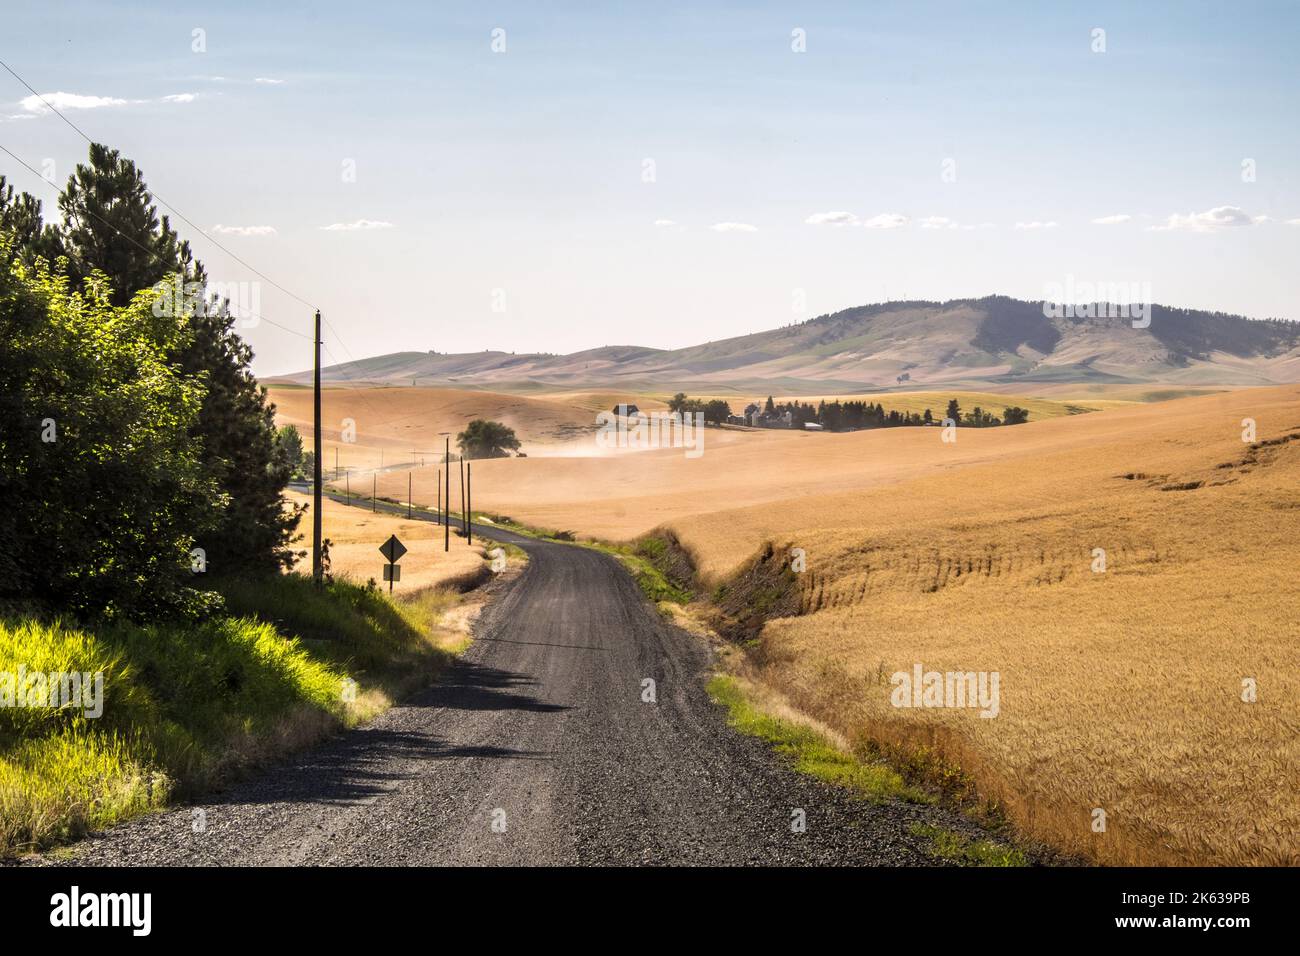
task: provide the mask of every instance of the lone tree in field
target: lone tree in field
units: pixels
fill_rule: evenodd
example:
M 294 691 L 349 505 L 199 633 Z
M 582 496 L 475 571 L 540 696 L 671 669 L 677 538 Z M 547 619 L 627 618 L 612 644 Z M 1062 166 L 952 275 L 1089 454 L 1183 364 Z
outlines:
M 509 451 L 518 451 L 521 445 L 513 429 L 499 422 L 481 419 L 477 419 L 469 423 L 466 429 L 457 435 L 457 444 L 462 453 L 469 459 L 509 457 Z

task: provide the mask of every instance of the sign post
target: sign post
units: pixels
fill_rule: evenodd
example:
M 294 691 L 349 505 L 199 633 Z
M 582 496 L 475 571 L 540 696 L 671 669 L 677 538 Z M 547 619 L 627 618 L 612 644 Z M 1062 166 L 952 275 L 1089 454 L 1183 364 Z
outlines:
M 395 535 L 390 535 L 390 537 L 379 549 L 388 563 L 384 566 L 383 579 L 389 583 L 391 595 L 394 581 L 400 580 L 400 568 L 397 563 L 408 550 Z

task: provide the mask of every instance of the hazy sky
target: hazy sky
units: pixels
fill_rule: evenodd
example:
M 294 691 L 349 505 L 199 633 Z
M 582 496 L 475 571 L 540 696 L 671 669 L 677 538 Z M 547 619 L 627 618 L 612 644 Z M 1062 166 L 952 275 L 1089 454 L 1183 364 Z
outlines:
M 326 345 L 339 360 L 405 349 L 567 351 L 618 343 L 673 347 L 759 330 L 870 301 L 1004 294 L 1034 299 L 1064 281 L 1147 283 L 1156 302 L 1300 319 L 1296 274 L 1300 253 L 1300 3 L 648 3 L 595 12 L 591 3 L 115 2 L 6 3 L 1 57 L 88 133 L 138 161 L 151 187 L 229 249 L 321 309 L 335 331 Z M 0 142 L 62 184 L 86 150 L 84 141 L 0 70 Z M 262 375 L 309 367 L 310 342 L 264 323 L 247 331 Z M 309 331 L 309 310 L 263 283 L 260 310 L 276 322 Z M 189 235 L 215 280 L 257 280 L 201 236 Z M 56 192 L 0 153 L 0 172 L 52 205 Z

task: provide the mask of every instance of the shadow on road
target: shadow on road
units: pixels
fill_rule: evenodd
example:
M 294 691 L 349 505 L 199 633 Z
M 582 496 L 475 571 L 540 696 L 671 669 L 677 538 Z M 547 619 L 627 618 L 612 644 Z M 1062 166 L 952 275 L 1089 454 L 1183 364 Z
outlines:
M 522 692 L 524 688 L 537 687 L 539 681 L 525 675 L 459 659 L 439 677 L 437 684 L 417 694 L 403 705 L 410 707 L 429 707 L 466 710 L 515 710 L 539 713 L 551 713 L 570 709 L 563 705 L 542 702 L 532 695 Z

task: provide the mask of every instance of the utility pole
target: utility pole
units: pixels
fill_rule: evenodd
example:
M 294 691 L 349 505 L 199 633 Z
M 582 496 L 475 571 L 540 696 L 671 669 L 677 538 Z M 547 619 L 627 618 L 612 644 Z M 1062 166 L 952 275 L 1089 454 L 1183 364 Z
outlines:
M 444 458 L 446 467 L 446 486 L 445 490 L 446 500 L 446 511 L 444 517 L 444 550 L 449 552 L 450 542 L 450 524 L 449 519 L 451 498 L 450 500 L 450 468 L 449 445 L 449 436 L 445 440 L 445 454 Z
M 412 516 L 412 473 L 408 471 L 408 521 Z
M 350 506 L 350 468 L 345 476 L 346 500 L 348 505 Z
M 462 508 L 462 532 L 467 533 L 466 493 L 465 470 L 465 457 L 459 455 L 460 469 L 460 493 Z
M 377 512 L 377 472 L 372 472 L 372 512 Z
M 339 475 L 339 468 L 338 447 L 336 444 L 335 450 L 335 481 Z
M 472 544 L 472 462 L 466 462 L 466 507 L 467 505 L 465 530 L 468 544 Z
M 322 544 L 322 470 L 321 393 L 320 361 L 321 347 L 321 318 L 320 311 L 316 309 L 314 321 L 314 447 L 313 480 L 313 579 L 318 587 L 323 583 L 323 572 L 321 548 Z

